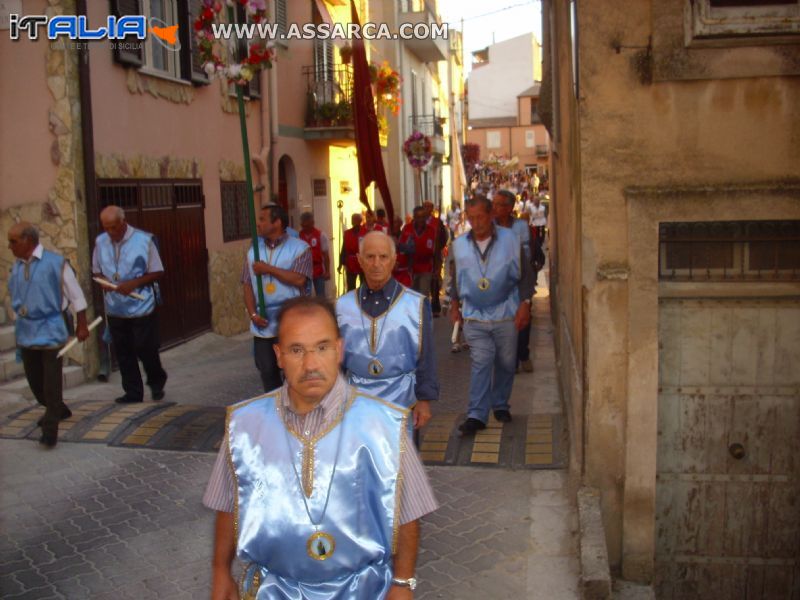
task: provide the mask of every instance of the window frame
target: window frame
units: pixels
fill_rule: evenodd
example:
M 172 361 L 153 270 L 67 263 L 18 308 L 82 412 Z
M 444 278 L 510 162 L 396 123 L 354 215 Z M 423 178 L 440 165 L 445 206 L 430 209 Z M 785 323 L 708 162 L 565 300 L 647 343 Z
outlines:
M 163 69 L 154 65 L 155 48 L 161 49 L 160 45 L 155 40 L 154 36 L 148 35 L 144 42 L 143 62 L 140 71 L 146 74 L 152 74 L 177 80 L 185 81 L 181 56 L 184 50 L 176 51 L 163 50 L 166 58 L 167 68 Z M 156 0 L 163 3 L 165 15 L 159 19 L 167 23 L 177 23 L 181 25 L 179 17 L 180 13 L 177 0 Z M 149 23 L 152 16 L 152 8 L 151 3 L 155 0 L 143 0 L 140 4 L 143 14 Z
M 800 36 L 800 0 L 796 0 L 793 4 L 754 6 L 711 7 L 711 0 L 685 0 L 684 5 L 686 47 L 715 45 L 723 41 L 729 44 L 757 41 L 759 45 L 773 43 L 797 43 Z

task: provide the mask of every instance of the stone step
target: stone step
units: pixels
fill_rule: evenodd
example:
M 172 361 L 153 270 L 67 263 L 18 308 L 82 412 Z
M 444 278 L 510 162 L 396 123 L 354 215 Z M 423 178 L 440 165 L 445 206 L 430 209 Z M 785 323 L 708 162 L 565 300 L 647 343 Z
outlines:
M 24 371 L 22 363 L 16 361 L 16 350 L 12 350 L 0 353 L 0 382 L 7 382 L 23 375 Z
M 76 365 L 69 365 L 62 368 L 63 385 L 63 389 L 70 389 L 79 386 L 85 382 L 85 377 L 83 367 Z M 30 388 L 25 377 L 21 377 L 0 385 L 0 392 L 4 392 L 21 396 L 29 400 L 34 400 L 33 393 Z
M 0 352 L 6 352 L 15 348 L 16 344 L 15 340 L 14 325 L 2 325 L 0 328 Z

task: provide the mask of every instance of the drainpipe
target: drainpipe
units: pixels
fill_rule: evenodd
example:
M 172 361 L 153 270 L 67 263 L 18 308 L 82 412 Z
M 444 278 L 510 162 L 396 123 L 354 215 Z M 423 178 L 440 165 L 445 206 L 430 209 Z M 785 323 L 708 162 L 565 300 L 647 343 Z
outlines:
M 268 158 L 269 190 L 270 195 L 269 202 L 271 203 L 277 195 L 277 191 L 275 185 L 275 148 L 278 138 L 278 122 L 277 69 L 274 67 L 269 69 L 268 80 L 269 106 L 269 129 L 270 129 Z
M 81 44 L 78 53 L 78 72 L 82 154 L 83 158 L 83 168 L 86 224 L 90 253 L 99 232 L 97 217 L 99 209 L 96 191 L 95 161 L 90 78 L 89 51 L 87 44 Z M 103 298 L 98 286 L 91 285 L 92 292 L 91 299 L 95 315 L 103 313 Z M 98 360 L 98 350 L 96 344 L 86 345 L 91 372 L 93 373 Z M 76 0 L 76 15 L 87 15 L 87 5 L 86 0 Z M 90 254 L 86 264 L 91 264 Z M 76 227 L 80 220 L 76 219 Z M 65 57 L 65 67 L 67 62 Z

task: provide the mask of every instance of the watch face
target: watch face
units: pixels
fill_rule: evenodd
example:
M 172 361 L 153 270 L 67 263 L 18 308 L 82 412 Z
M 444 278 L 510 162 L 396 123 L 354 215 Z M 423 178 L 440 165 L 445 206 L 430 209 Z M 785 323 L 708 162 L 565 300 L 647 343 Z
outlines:
M 413 591 L 415 590 L 417 586 L 417 582 L 416 578 L 409 578 L 408 580 L 409 588 Z

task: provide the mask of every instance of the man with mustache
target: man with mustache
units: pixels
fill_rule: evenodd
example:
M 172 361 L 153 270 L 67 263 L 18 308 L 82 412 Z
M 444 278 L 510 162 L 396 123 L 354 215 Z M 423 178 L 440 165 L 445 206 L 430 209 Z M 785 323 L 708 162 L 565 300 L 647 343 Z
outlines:
M 438 399 L 439 385 L 435 362 L 430 302 L 425 296 L 403 286 L 391 276 L 396 260 L 395 242 L 387 235 L 378 231 L 368 233 L 361 241 L 358 259 L 366 281 L 359 289 L 347 293 L 336 302 L 337 318 L 343 334 L 345 351 L 344 364 L 350 383 L 371 394 L 413 411 L 413 420 L 409 424 L 418 429 L 424 426 L 431 417 L 430 402 Z
M 404 600 L 413 598 L 420 517 L 436 509 L 436 502 L 420 461 L 405 431 L 409 412 L 350 388 L 339 370 L 344 348 L 333 308 L 325 298 L 303 296 L 286 301 L 278 317 L 277 359 L 286 376 L 283 386 L 269 394 L 229 407 L 226 432 L 204 499 L 205 506 L 217 511 L 211 600 L 313 598 L 349 600 Z M 235 554 L 245 565 L 239 591 L 230 572 Z

